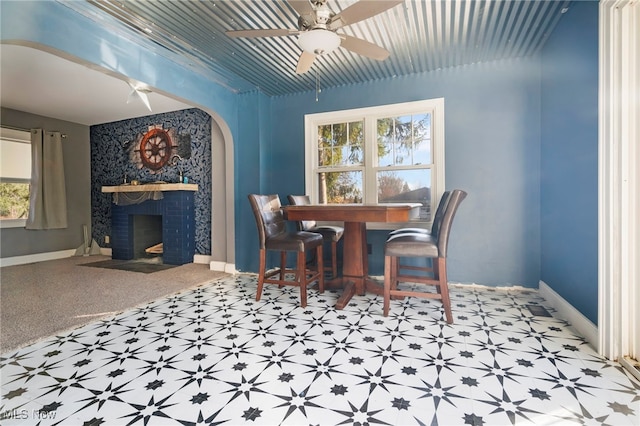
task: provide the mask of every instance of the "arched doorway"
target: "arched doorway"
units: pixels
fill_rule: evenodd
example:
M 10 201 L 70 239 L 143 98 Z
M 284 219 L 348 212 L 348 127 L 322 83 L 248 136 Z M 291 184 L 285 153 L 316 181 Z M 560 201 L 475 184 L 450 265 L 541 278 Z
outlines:
M 235 197 L 234 184 L 234 156 L 233 141 L 230 130 L 224 121 L 214 113 L 205 109 L 212 117 L 211 145 L 212 153 L 212 205 L 211 232 L 212 232 L 210 269 L 231 273 L 235 273 L 235 234 L 234 201 Z
M 235 272 L 234 168 L 234 154 L 233 139 L 229 126 L 219 114 L 210 109 L 162 91 L 154 87 L 149 87 L 153 94 L 162 96 L 201 110 L 212 117 L 211 142 L 212 168 L 211 173 L 212 194 L 211 199 L 211 254 L 196 255 L 195 262 L 209 264 L 210 269 L 229 272 Z M 60 51 L 37 43 L 25 42 L 8 43 L 17 48 L 41 52 L 49 57 L 53 56 L 76 66 L 73 73 L 67 73 L 79 82 L 83 79 L 83 75 L 95 75 L 115 82 L 128 92 L 127 83 L 130 79 L 126 76 Z M 83 96 L 82 101 L 76 103 L 86 109 L 91 109 L 91 102 L 105 103 L 105 97 L 94 93 L 92 97 Z M 123 110 L 123 103 L 126 99 L 126 93 L 117 99 L 119 110 Z M 61 109 L 60 99 L 71 100 L 68 92 L 66 96 L 58 97 L 57 107 Z M 42 104 L 43 100 L 42 95 L 30 98 Z M 54 86 L 66 87 L 66 83 L 58 85 L 48 81 L 47 86 Z M 23 108 L 19 109 L 28 112 L 39 113 Z M 108 84 L 102 79 L 100 85 Z M 83 123 L 90 127 L 91 123 Z M 52 71 L 49 75 L 56 75 Z M 126 118 L 120 116 L 118 120 Z M 47 63 L 46 59 L 40 62 Z

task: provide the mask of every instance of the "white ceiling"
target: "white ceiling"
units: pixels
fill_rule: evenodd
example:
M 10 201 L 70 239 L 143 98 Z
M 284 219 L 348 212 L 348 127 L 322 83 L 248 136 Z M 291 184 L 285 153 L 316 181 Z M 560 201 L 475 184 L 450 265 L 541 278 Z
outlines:
M 192 106 L 152 91 L 148 96 L 152 110 L 150 112 L 138 98 L 127 103 L 131 89 L 126 81 L 49 53 L 29 47 L 13 45 L 0 44 L 0 105 L 4 107 L 71 122 L 87 125 L 99 124 L 155 114 L 192 108 Z

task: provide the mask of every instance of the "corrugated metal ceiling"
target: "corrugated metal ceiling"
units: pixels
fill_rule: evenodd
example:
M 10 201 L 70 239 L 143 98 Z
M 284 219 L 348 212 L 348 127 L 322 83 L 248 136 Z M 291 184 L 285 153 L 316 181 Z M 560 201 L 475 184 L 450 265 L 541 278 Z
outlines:
M 87 2 L 64 2 L 70 7 L 119 31 L 125 27 L 137 33 L 157 52 L 186 64 L 237 92 L 259 89 L 271 97 L 316 89 L 316 77 L 324 88 L 435 70 L 468 64 L 530 56 L 538 52 L 564 12 L 569 9 L 570 1 L 473 0 L 409 0 L 369 19 L 341 28 L 339 32 L 375 43 L 390 51 L 390 56 L 382 62 L 361 56 L 341 48 L 317 58 L 310 71 L 301 75 L 294 73 L 301 50 L 297 43 L 297 36 L 258 38 L 229 38 L 224 31 L 243 29 L 297 29 L 298 13 L 284 0 L 259 1 L 255 0 L 195 1 L 91 0 Z M 353 4 L 355 0 L 327 0 L 327 5 L 333 12 L 338 13 Z

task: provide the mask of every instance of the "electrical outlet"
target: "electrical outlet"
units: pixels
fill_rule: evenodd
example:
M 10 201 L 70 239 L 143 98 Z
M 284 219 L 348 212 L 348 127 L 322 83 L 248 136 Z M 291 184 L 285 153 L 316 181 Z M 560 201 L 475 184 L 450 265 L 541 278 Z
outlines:
M 104 239 L 105 243 L 105 244 L 109 244 L 110 242 L 110 237 L 109 235 L 105 235 Z

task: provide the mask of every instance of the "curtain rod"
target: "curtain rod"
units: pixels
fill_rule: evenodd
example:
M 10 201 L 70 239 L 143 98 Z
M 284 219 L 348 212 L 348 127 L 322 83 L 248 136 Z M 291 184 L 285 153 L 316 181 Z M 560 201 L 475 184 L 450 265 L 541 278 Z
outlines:
M 6 128 L 12 130 L 22 131 L 29 132 L 32 130 L 13 126 L 1 124 L 0 127 Z M 67 138 L 67 134 L 61 133 L 61 137 L 63 138 Z

